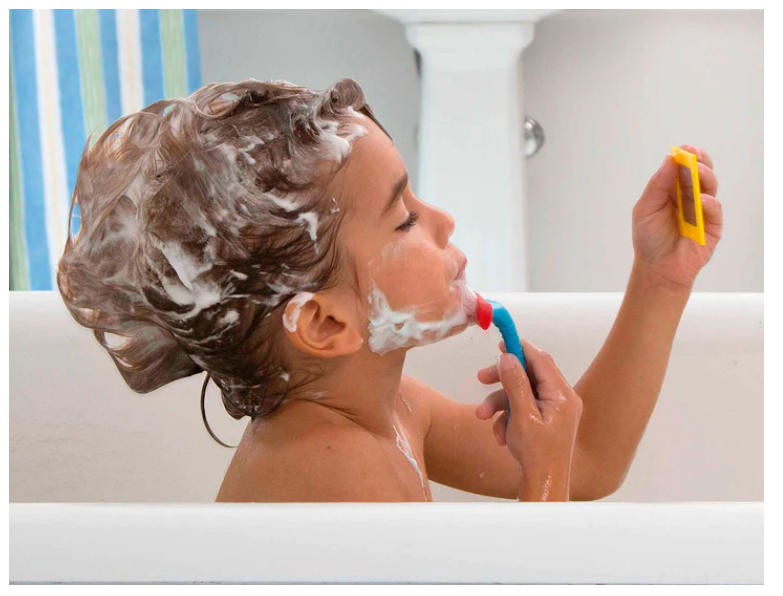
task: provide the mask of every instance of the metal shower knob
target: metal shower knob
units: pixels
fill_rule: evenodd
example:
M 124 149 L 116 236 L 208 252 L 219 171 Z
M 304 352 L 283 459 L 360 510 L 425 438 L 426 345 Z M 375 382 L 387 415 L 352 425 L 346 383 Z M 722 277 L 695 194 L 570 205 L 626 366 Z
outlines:
M 537 121 L 527 116 L 524 123 L 525 137 L 524 145 L 526 158 L 530 158 L 540 150 L 544 143 L 545 139 L 545 134 L 543 129 Z

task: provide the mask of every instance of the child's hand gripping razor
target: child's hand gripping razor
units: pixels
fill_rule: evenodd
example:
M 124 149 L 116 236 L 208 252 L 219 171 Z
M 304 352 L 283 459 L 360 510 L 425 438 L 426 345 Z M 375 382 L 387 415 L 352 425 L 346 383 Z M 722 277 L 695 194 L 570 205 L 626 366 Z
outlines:
M 494 324 L 500 332 L 504 342 L 506 352 L 515 355 L 522 365 L 524 370 L 527 372 L 527 366 L 517 331 L 513 320 L 508 311 L 500 304 L 494 301 L 485 300 L 482 296 L 476 293 L 476 297 L 477 303 L 474 317 L 480 327 L 485 330 L 489 329 L 490 324 Z M 509 419 L 510 417 L 510 404 L 506 409 Z
M 480 372 L 479 379 L 486 384 L 499 380 L 503 383 L 506 415 L 505 426 L 498 417 L 492 427 L 498 444 L 507 448 L 519 465 L 522 476 L 519 499 L 523 501 L 565 501 L 570 499 L 570 475 L 577 430 L 582 411 L 582 400 L 567 382 L 553 361 L 532 345 L 526 342 L 530 366 L 528 367 L 515 326 L 507 310 L 498 303 L 485 300 L 476 293 L 477 305 L 470 309 L 473 319 L 485 330 L 493 322 L 501 332 L 507 353 L 497 367 L 490 367 Z M 492 394 L 476 409 L 479 419 L 488 420 L 504 407 Z M 524 373 L 515 366 L 508 368 L 511 353 L 522 363 Z M 529 371 L 541 386 L 535 387 L 527 376 Z M 511 420 L 510 405 L 512 401 L 517 414 Z M 520 378 L 523 373 L 527 380 Z

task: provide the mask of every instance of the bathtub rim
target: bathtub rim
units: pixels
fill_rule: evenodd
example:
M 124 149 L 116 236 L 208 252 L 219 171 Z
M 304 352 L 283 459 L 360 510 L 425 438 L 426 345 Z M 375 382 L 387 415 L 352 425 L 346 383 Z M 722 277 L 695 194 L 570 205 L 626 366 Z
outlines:
M 763 584 L 763 502 L 616 503 L 612 502 L 520 503 L 497 503 L 10 503 L 10 583 L 518 583 L 547 584 L 640 583 Z M 567 567 L 558 562 L 558 557 L 572 561 Z

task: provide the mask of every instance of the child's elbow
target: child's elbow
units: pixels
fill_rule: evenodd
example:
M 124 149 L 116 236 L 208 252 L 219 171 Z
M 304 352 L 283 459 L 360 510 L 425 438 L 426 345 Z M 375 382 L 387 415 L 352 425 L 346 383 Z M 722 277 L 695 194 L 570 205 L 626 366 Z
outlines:
M 569 501 L 595 501 L 603 499 L 612 495 L 619 489 L 622 483 L 616 484 L 599 484 L 597 483 L 579 490 L 572 490 L 569 496 Z

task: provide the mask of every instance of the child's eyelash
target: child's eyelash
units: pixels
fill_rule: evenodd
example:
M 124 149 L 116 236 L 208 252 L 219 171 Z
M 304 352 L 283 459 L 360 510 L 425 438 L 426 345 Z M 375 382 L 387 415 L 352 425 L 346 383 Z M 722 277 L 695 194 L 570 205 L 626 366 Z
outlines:
M 419 214 L 416 212 L 411 212 L 407 220 L 397 228 L 397 230 L 406 231 L 413 227 L 417 222 L 419 218 Z

